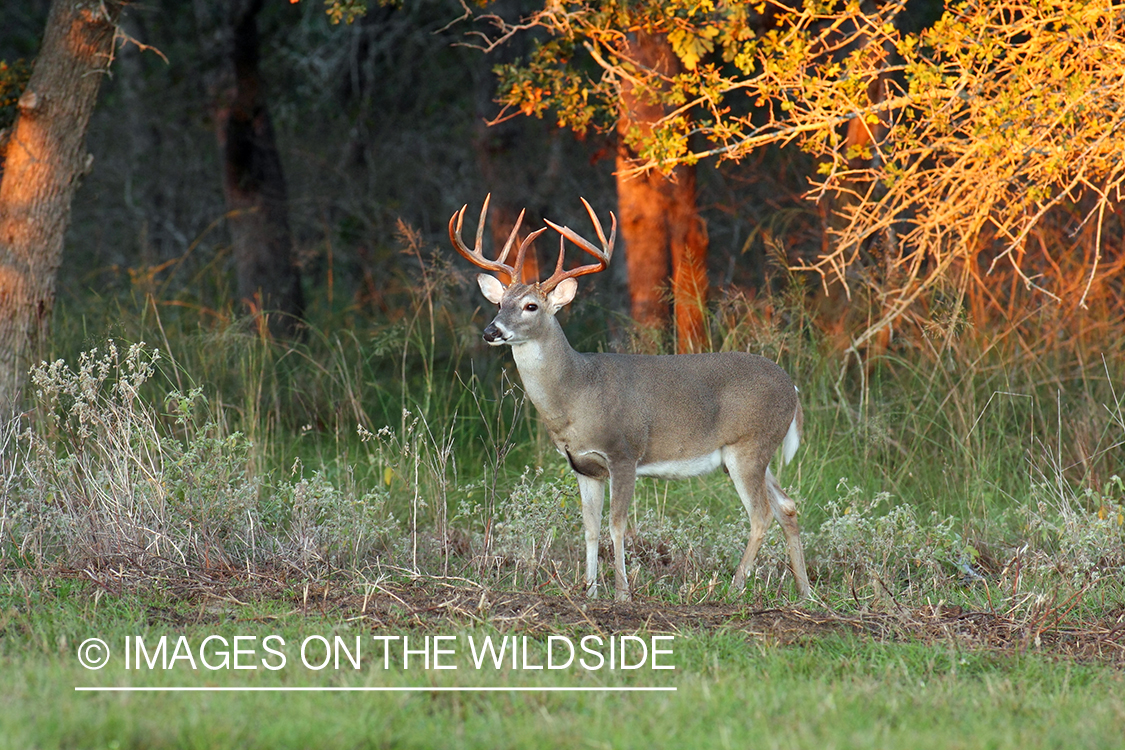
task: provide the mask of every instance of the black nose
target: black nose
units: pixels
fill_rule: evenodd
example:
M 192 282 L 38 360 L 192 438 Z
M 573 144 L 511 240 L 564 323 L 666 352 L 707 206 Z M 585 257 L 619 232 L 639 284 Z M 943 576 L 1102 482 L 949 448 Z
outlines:
M 502 335 L 500 330 L 495 324 L 490 324 L 483 330 L 483 337 L 485 341 L 491 343 L 501 339 Z

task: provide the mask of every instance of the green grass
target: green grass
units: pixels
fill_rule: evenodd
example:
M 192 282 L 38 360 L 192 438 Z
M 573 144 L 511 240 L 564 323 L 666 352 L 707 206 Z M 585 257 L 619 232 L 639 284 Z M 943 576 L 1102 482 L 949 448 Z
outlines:
M 40 443 L 0 454 L 0 747 L 599 747 L 1022 748 L 1120 747 L 1125 707 L 1120 658 L 1085 664 L 1058 653 L 967 648 L 955 633 L 923 642 L 830 634 L 785 640 L 726 629 L 684 629 L 675 639 L 675 672 L 645 673 L 425 670 L 308 671 L 291 662 L 281 672 L 129 671 L 118 662 L 92 673 L 77 664 L 77 645 L 94 636 L 122 645 L 126 636 L 283 635 L 291 645 L 310 635 L 530 635 L 534 654 L 550 632 L 581 637 L 583 630 L 539 622 L 536 630 L 486 615 L 387 626 L 350 610 L 312 616 L 295 604 L 306 584 L 350 585 L 384 575 L 460 576 L 496 591 L 528 591 L 565 601 L 581 589 L 580 517 L 575 483 L 539 428 L 532 405 L 522 402 L 509 355 L 478 344 L 483 317 L 460 307 L 450 280 L 422 278 L 393 320 L 341 311 L 323 314 L 298 343 L 263 340 L 242 322 L 221 315 L 202 319 L 188 307 L 124 300 L 112 305 L 60 304 L 53 354 L 70 362 L 108 336 L 161 348 L 159 367 L 134 400 L 101 399 L 92 439 L 73 421 L 50 422 L 42 408 L 30 423 Z M 1001 615 L 1030 632 L 1109 627 L 1125 606 L 1125 496 L 1118 456 L 1125 436 L 1125 338 L 1099 325 L 1077 336 L 1085 322 L 1046 317 L 1039 332 L 965 328 L 909 337 L 863 361 L 831 350 L 807 313 L 795 305 L 773 317 L 731 303 L 713 325 L 714 341 L 779 360 L 799 384 L 806 415 L 804 447 L 780 477 L 798 502 L 818 610 L 906 617 L 936 605 Z M 730 603 L 729 578 L 747 536 L 745 516 L 729 479 L 718 474 L 682 483 L 641 481 L 632 511 L 629 559 L 637 597 L 652 607 Z M 75 693 L 76 684 L 154 686 L 675 686 L 676 693 Z M 194 574 L 224 575 L 257 567 L 289 576 L 293 588 L 236 604 L 221 592 L 178 597 Z M 753 610 L 793 605 L 792 581 L 776 526 L 743 603 Z M 584 351 L 603 347 L 605 311 L 590 303 L 570 311 L 565 321 Z M 187 419 L 167 397 L 202 387 Z
M 180 541 L 192 564 L 210 564 L 213 553 L 237 566 L 277 557 L 308 570 L 310 556 L 331 567 L 360 568 L 376 560 L 400 567 L 478 577 L 492 570 L 492 584 L 523 585 L 557 569 L 565 580 L 577 579 L 579 523 L 575 482 L 539 427 L 533 406 L 523 401 L 509 354 L 479 344 L 479 321 L 455 305 L 454 283 L 444 270 L 426 273 L 403 299 L 397 319 L 326 316 L 297 343 L 264 340 L 237 319 L 206 326 L 183 307 L 120 301 L 112 326 L 103 307 L 59 310 L 54 344 L 72 367 L 82 349 L 106 343 L 89 335 L 107 329 L 162 352 L 135 405 L 103 400 L 101 409 L 127 416 L 125 421 L 101 420 L 96 444 L 108 443 L 115 425 L 134 423 L 133 457 L 95 456 L 75 422 L 51 425 L 38 410 L 36 456 L 50 459 L 34 481 L 18 483 L 14 495 L 27 498 L 22 526 L 7 520 L 5 556 L 24 566 L 60 559 L 77 566 L 107 554 L 65 534 L 28 546 L 26 531 L 59 528 L 39 510 L 65 498 L 73 516 L 91 505 L 73 493 L 128 474 L 131 507 L 154 492 L 153 474 L 172 500 L 156 523 L 135 518 L 137 529 L 158 528 L 157 542 L 189 528 L 196 537 Z M 761 352 L 781 362 L 800 385 L 807 420 L 802 450 L 780 477 L 797 501 L 810 558 L 822 588 L 835 586 L 866 602 L 880 586 L 910 601 L 950 598 L 949 583 L 970 566 L 1015 597 L 1036 571 L 1058 568 L 1046 590 L 1103 587 L 1125 560 L 1125 485 L 1113 478 L 1125 432 L 1125 395 L 1114 379 L 1125 367 L 1124 338 L 1060 337 L 1061 319 L 1033 333 L 964 328 L 935 337 L 917 336 L 865 361 L 831 351 L 807 312 L 790 299 L 787 318 L 762 319 L 753 304 L 730 302 L 712 324 L 723 347 Z M 673 602 L 697 601 L 702 591 L 721 594 L 746 537 L 745 516 L 729 480 L 718 474 L 682 483 L 641 481 L 631 515 L 640 548 L 662 558 L 668 571 L 635 566 L 643 593 Z M 774 536 L 767 545 L 756 590 L 770 591 L 760 604 L 785 601 L 784 557 Z M 585 349 L 595 348 L 606 312 L 588 303 L 566 317 Z M 189 419 L 173 412 L 169 393 L 200 389 Z M 155 433 L 167 437 L 162 464 L 138 448 Z
M 765 305 L 790 305 L 768 320 L 754 304 L 729 302 L 713 322 L 714 341 L 725 348 L 755 351 L 780 362 L 800 387 L 807 420 L 803 447 L 785 481 L 807 498 L 802 512 L 814 526 L 842 476 L 856 486 L 975 524 L 1026 503 L 1033 485 L 1051 483 L 1101 489 L 1121 467 L 1116 458 L 1125 437 L 1125 337 L 1115 328 L 1047 307 L 1022 330 L 962 326 L 940 335 L 903 334 L 889 350 L 856 356 L 831 350 L 824 335 L 798 301 L 766 300 Z M 142 300 L 60 301 L 52 354 L 74 362 L 79 352 L 103 343 L 107 334 L 162 349 L 161 378 L 148 393 L 153 400 L 169 388 L 203 387 L 212 414 L 229 429 L 243 432 L 253 445 L 249 470 L 259 475 L 283 476 L 296 458 L 336 480 L 367 466 L 355 431 L 361 425 L 374 432 L 386 425 L 405 432 L 404 408 L 421 417 L 435 434 L 448 434 L 455 447 L 461 485 L 480 480 L 483 466 L 508 451 L 501 484 L 509 487 L 525 465 L 549 465 L 554 458 L 530 404 L 519 405 L 518 379 L 509 353 L 482 346 L 478 337 L 488 314 L 457 306 L 463 294 L 441 264 L 421 275 L 396 304 L 399 316 L 321 314 L 301 341 L 290 344 L 260 339 L 251 325 L 232 317 L 202 318 L 187 308 Z M 591 299 L 562 314 L 576 347 L 582 350 L 604 349 L 606 311 Z M 709 510 L 735 505 L 722 496 Z M 361 481 L 374 484 L 374 470 Z
M 142 599 L 93 597 L 81 591 L 42 596 L 28 608 L 28 598 L 9 594 L 0 649 L 0 747 L 25 748 L 369 747 L 468 748 L 544 747 L 1015 748 L 1119 748 L 1125 711 L 1125 678 L 1119 669 L 1035 655 L 960 650 L 952 644 L 928 645 L 828 635 L 781 646 L 734 631 L 679 633 L 671 646 L 675 671 L 537 671 L 476 669 L 463 653 L 465 638 L 500 634 L 489 625 L 452 622 L 436 630 L 380 629 L 370 623 L 287 612 L 267 604 L 240 606 L 219 602 L 222 621 L 209 625 L 154 625 Z M 119 652 L 102 671 L 87 671 L 77 664 L 76 645 L 88 637 L 101 637 L 116 648 L 128 636 L 187 638 L 197 644 L 210 634 L 285 637 L 290 661 L 282 671 L 189 670 L 183 661 L 170 671 L 124 670 Z M 403 635 L 420 638 L 432 633 L 455 636 L 457 670 L 384 668 L 378 652 L 365 659 L 360 669 L 311 671 L 298 665 L 296 644 L 308 636 Z M 675 693 L 423 692 L 311 693 L 79 693 L 74 686 L 226 687 L 279 686 L 312 687 L 592 687 L 675 686 Z M 532 663 L 542 663 L 546 633 L 532 634 Z M 588 632 L 562 630 L 575 641 Z

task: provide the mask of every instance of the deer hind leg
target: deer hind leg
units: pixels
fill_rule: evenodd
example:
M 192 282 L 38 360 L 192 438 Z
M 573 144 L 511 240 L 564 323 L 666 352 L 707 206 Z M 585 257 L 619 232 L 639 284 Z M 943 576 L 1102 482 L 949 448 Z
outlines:
M 798 512 L 795 503 L 782 489 L 777 480 L 767 468 L 765 475 L 766 485 L 772 510 L 785 534 L 793 574 L 801 597 L 806 599 L 811 593 L 803 551 L 799 535 Z
M 577 474 L 577 478 L 581 497 L 586 549 L 586 569 L 585 580 L 587 591 L 587 596 L 592 598 L 597 596 L 598 582 L 598 552 L 604 495 L 604 480 Z
M 636 471 L 635 465 L 619 465 L 610 467 L 610 493 L 611 497 L 610 516 L 610 534 L 614 550 L 615 584 L 615 597 L 618 602 L 631 601 L 631 594 L 625 566 L 624 541 L 628 519 L 628 512 L 635 489 Z
M 750 536 L 743 556 L 735 572 L 731 588 L 736 592 L 744 592 L 747 575 L 753 568 L 755 560 L 771 520 L 770 509 L 770 501 L 767 496 L 765 477 L 768 464 L 756 459 L 744 449 L 734 448 L 724 448 L 722 454 L 723 463 L 734 483 L 737 491 L 750 518 L 751 525 Z

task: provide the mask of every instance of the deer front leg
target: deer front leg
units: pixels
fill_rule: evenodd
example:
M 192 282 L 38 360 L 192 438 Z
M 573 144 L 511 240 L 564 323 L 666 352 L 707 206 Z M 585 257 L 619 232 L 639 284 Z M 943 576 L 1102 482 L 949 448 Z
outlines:
M 581 498 L 586 547 L 586 569 L 585 580 L 588 597 L 593 598 L 597 596 L 598 580 L 598 555 L 601 521 L 604 499 L 604 481 L 578 474 L 577 477 Z
M 635 489 L 636 467 L 632 464 L 610 466 L 610 491 L 611 497 L 610 520 L 610 533 L 614 551 L 615 583 L 615 597 L 618 602 L 631 601 L 631 594 L 625 565 L 624 541 L 628 519 L 628 512 Z

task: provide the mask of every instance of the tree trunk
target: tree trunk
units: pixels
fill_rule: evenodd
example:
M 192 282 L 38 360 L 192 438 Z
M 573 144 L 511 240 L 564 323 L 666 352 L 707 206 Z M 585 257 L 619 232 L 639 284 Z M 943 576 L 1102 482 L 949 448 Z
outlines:
M 71 0 L 53 0 L 43 40 L 29 83 L 19 101 L 19 114 L 4 154 L 3 176 L 0 180 L 0 419 L 10 418 L 19 408 L 30 363 L 43 356 L 56 292 L 56 281 L 73 196 L 81 177 L 91 167 L 92 157 L 85 151 L 85 135 L 103 74 L 112 60 L 116 23 L 122 8 L 121 2 L 82 3 Z
M 628 180 L 621 176 L 636 154 L 629 146 L 630 135 L 648 136 L 653 124 L 665 115 L 663 106 L 634 91 L 634 85 L 626 80 L 622 85 L 622 115 L 618 124 L 617 184 L 622 237 L 624 241 L 633 318 L 644 327 L 665 327 L 670 313 L 665 297 L 670 267 L 675 315 L 676 349 L 680 353 L 700 351 L 705 343 L 705 313 L 708 285 L 706 266 L 708 239 L 696 205 L 696 183 L 694 166 L 680 166 L 669 177 L 653 172 Z M 664 38 L 638 33 L 628 39 L 623 53 L 627 58 L 665 77 L 679 73 L 679 61 Z
M 266 104 L 259 67 L 260 43 L 256 19 L 264 0 L 236 3 L 232 12 L 233 30 L 229 52 L 233 81 L 217 111 L 217 130 L 224 166 L 224 189 L 235 260 L 239 297 L 260 323 L 267 321 L 271 335 L 292 336 L 299 324 L 304 305 L 299 272 L 294 261 L 288 213 L 286 184 L 271 119 Z
M 503 247 L 521 210 L 526 211 L 519 240 L 543 225 L 543 211 L 559 210 L 554 201 L 563 161 L 561 133 L 543 120 L 527 117 L 513 118 L 494 123 L 488 122 L 496 113 L 496 94 L 498 79 L 493 71 L 497 66 L 516 62 L 530 53 L 532 40 L 524 34 L 518 36 L 481 58 L 474 75 L 476 115 L 473 136 L 473 145 L 479 169 L 491 195 L 489 229 L 495 250 Z M 530 284 L 540 280 L 540 255 L 547 259 L 547 274 L 554 263 L 554 245 L 544 236 L 528 250 L 520 281 Z M 491 11 L 509 18 L 518 16 L 527 4 L 521 0 L 509 0 L 490 3 Z

